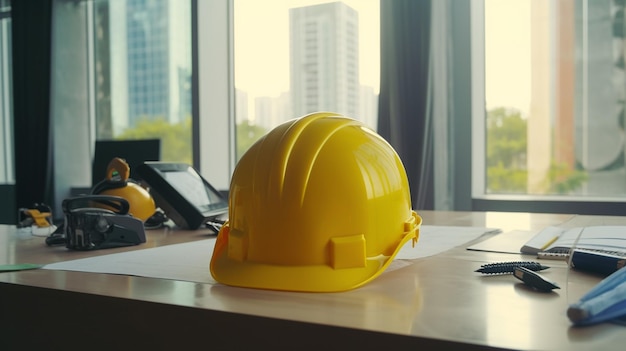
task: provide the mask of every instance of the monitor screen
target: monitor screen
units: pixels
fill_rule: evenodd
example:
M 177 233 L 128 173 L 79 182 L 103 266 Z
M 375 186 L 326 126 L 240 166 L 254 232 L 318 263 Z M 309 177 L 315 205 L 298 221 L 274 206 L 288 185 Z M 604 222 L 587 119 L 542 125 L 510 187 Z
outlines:
M 228 200 L 193 168 L 193 166 L 183 163 L 159 162 L 146 162 L 136 169 L 148 187 L 155 200 L 157 206 L 161 208 L 179 227 L 187 229 L 197 229 L 203 224 L 218 219 L 225 220 L 228 214 Z
M 106 178 L 106 173 L 108 164 L 113 158 L 118 157 L 124 159 L 128 164 L 130 168 L 130 177 L 138 181 L 137 173 L 132 171 L 146 161 L 160 161 L 160 139 L 139 139 L 137 140 L 97 140 L 95 144 L 95 149 L 92 170 L 92 186 Z
M 162 170 L 163 175 L 168 182 L 173 187 L 184 197 L 197 208 L 203 212 L 212 210 L 223 207 L 225 203 L 223 199 L 217 191 L 205 185 L 204 181 L 196 171 L 191 167 L 187 167 L 187 170 Z

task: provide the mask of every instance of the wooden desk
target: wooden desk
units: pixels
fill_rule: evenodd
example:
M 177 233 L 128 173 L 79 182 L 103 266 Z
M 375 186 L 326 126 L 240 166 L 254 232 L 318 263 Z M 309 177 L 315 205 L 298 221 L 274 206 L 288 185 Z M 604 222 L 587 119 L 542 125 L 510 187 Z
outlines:
M 565 262 L 550 261 L 551 269 L 545 273 L 562 287 L 549 295 L 531 291 L 511 276 L 481 276 L 473 271 L 484 263 L 506 260 L 529 259 L 520 255 L 467 251 L 464 245 L 439 255 L 417 260 L 407 267 L 387 272 L 362 288 L 342 293 L 294 293 L 237 288 L 227 286 L 118 275 L 42 270 L 0 273 L 0 349 L 111 348 L 172 349 L 183 350 L 191 348 L 241 349 L 245 347 L 284 349 L 413 349 L 463 349 L 622 350 L 626 344 L 626 328 L 608 323 L 582 328 L 572 327 L 565 313 L 567 307 L 602 278 L 580 272 L 568 271 Z M 209 231 L 177 231 L 165 229 L 148 232 L 148 242 L 137 247 L 89 252 L 72 252 L 62 248 L 45 247 L 43 238 L 15 234 L 14 227 L 0 227 L 0 263 L 46 263 L 204 239 Z M 422 211 L 424 224 L 462 226 L 497 227 L 504 231 L 540 229 L 548 225 L 580 226 L 598 224 L 626 224 L 626 217 L 577 216 L 549 214 L 442 212 Z

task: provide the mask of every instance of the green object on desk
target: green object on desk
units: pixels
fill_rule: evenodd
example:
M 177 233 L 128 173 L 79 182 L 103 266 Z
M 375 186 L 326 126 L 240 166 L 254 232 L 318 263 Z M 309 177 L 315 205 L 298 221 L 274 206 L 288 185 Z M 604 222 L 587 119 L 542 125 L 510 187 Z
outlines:
M 7 272 L 24 270 L 37 269 L 42 267 L 44 265 L 38 264 L 25 263 L 21 264 L 4 264 L 0 265 L 0 272 Z

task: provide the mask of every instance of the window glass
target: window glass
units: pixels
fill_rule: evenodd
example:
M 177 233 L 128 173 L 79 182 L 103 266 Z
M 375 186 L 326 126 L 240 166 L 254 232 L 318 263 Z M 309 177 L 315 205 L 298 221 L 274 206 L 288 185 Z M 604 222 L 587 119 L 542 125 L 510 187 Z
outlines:
M 379 0 L 363 0 L 334 2 L 315 0 L 296 0 L 292 1 L 276 0 L 234 0 L 234 61 L 237 160 L 259 138 L 282 122 L 314 112 L 323 111 L 335 112 L 360 120 L 372 128 L 376 128 L 379 81 Z
M 626 193 L 625 152 L 626 148 L 624 104 L 626 100 L 624 52 L 625 52 L 624 1 L 551 0 L 547 1 L 512 1 L 484 0 L 485 29 L 485 86 L 486 118 L 484 194 L 514 194 L 550 196 L 565 196 L 569 198 L 600 199 L 623 198 Z
M 14 174 L 13 141 L 12 82 L 11 66 L 11 15 L 10 2 L 7 0 L 0 0 L 0 184 L 14 184 Z
M 96 139 L 161 139 L 161 160 L 192 163 L 191 113 L 192 109 L 191 74 L 191 10 L 190 1 L 172 0 L 95 0 L 94 5 L 94 35 Z

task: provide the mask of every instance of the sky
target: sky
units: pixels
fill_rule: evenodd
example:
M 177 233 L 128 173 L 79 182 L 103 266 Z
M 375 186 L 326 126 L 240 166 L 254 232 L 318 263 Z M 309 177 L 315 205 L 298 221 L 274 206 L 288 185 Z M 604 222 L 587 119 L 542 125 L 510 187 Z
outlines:
M 523 113 L 528 113 L 530 106 L 531 63 L 530 28 L 530 9 L 531 1 L 515 1 L 485 0 L 485 66 L 486 104 L 487 109 L 503 106 L 519 108 Z
M 276 96 L 289 90 L 289 8 L 332 2 L 331 0 L 234 0 L 235 28 L 235 84 L 237 88 L 246 91 L 252 99 L 256 96 Z M 528 113 L 530 101 L 530 1 L 515 1 L 485 0 L 486 93 L 487 109 L 502 106 L 514 107 Z M 378 94 L 379 89 L 380 61 L 379 0 L 342 0 L 349 6 L 355 9 L 359 15 L 360 55 L 360 76 L 361 84 L 373 87 Z
M 313 0 L 234 0 L 234 20 L 235 84 L 237 88 L 245 91 L 252 96 L 277 96 L 281 93 L 289 90 L 289 8 L 306 6 L 335 1 Z M 357 11 L 359 15 L 360 57 L 360 76 L 361 84 L 371 86 L 378 92 L 379 84 L 380 41 L 379 26 L 379 0 L 343 0 L 343 2 Z

